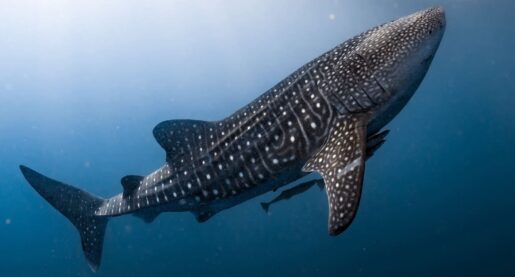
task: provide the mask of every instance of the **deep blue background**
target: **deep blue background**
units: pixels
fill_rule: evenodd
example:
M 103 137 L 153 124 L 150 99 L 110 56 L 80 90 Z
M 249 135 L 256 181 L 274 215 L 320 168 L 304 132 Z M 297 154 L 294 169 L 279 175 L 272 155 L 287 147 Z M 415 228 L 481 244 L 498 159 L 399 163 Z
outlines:
M 367 164 L 363 196 L 356 220 L 346 232 L 336 238 L 327 235 L 327 202 L 325 194 L 314 189 L 294 199 L 271 207 L 271 214 L 265 215 L 257 203 L 275 196 L 271 193 L 223 212 L 201 225 L 188 213 L 165 214 L 149 225 L 131 216 L 111 220 L 107 232 L 102 266 L 97 276 L 191 276 L 204 275 L 261 276 L 266 275 L 399 276 L 515 276 L 515 65 L 515 5 L 514 1 L 467 0 L 423 1 L 401 0 L 307 1 L 303 0 L 253 1 L 36 1 L 0 1 L 0 276 L 91 276 L 81 251 L 78 234 L 72 225 L 33 191 L 18 170 L 19 163 L 28 165 L 48 175 L 104 197 L 120 192 L 119 178 L 127 174 L 146 174 L 163 163 L 164 154 L 150 132 L 159 121 L 176 118 L 220 119 L 258 96 L 304 63 L 354 35 L 373 26 L 435 4 L 442 4 L 447 12 L 447 31 L 429 73 L 410 103 L 388 127 L 392 130 L 386 143 Z

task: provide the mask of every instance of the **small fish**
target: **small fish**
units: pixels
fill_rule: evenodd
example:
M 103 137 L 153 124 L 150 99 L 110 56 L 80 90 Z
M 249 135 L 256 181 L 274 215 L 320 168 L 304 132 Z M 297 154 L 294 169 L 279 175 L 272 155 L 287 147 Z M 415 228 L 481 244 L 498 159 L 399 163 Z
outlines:
M 339 45 L 303 66 L 254 101 L 220 121 L 172 120 L 161 122 L 153 130 L 154 137 L 166 153 L 166 161 L 163 166 L 146 176 L 130 175 L 121 178 L 123 192 L 106 200 L 74 187 L 47 177 L 25 166 L 20 166 L 21 172 L 33 188 L 76 227 L 80 234 L 83 252 L 92 270 L 97 271 L 100 265 L 105 229 L 110 218 L 132 213 L 150 223 L 162 212 L 192 212 L 199 222 L 204 222 L 217 213 L 265 193 L 293 182 L 312 172 L 318 172 L 322 176 L 329 202 L 329 234 L 338 235 L 350 225 L 356 214 L 361 194 L 365 160 L 373 151 L 370 144 L 377 148 L 385 141 L 380 130 L 399 113 L 414 93 L 424 77 L 439 45 L 445 29 L 445 16 L 442 8 L 436 7 L 427 9 L 371 29 Z
M 320 190 L 323 190 L 324 186 L 324 184 L 322 180 L 312 180 L 307 182 L 298 185 L 292 188 L 282 191 L 277 197 L 272 200 L 268 202 L 264 202 L 260 203 L 261 206 L 265 212 L 268 212 L 269 210 L 270 205 L 277 202 L 285 200 L 289 200 L 292 197 L 303 193 L 308 190 L 314 185 L 315 185 L 319 186 Z

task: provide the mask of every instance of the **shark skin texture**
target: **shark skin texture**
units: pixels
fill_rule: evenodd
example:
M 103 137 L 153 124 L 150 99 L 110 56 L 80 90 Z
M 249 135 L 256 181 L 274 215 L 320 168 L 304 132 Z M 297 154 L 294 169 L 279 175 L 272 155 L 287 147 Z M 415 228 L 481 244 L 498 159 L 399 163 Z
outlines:
M 20 166 L 21 172 L 32 187 L 78 229 L 85 257 L 92 270 L 97 271 L 100 266 L 105 229 L 109 218 L 129 214 L 137 216 L 150 223 L 163 212 L 191 212 L 199 222 L 204 222 L 221 211 L 289 184 L 312 172 L 318 172 L 322 177 L 329 202 L 328 230 L 331 235 L 339 235 L 351 224 L 357 212 L 361 194 L 366 160 L 381 146 L 388 131 L 381 131 L 403 108 L 422 82 L 437 50 L 445 30 L 445 13 L 441 7 L 432 7 L 373 28 L 346 41 L 306 64 L 250 103 L 222 120 L 210 122 L 190 119 L 163 121 L 154 128 L 153 135 L 166 153 L 166 161 L 163 166 L 146 176 L 128 175 L 121 179 L 123 192 L 106 200 L 69 185 L 47 177 L 25 166 Z M 287 193 L 292 195 L 308 190 L 308 186 Z

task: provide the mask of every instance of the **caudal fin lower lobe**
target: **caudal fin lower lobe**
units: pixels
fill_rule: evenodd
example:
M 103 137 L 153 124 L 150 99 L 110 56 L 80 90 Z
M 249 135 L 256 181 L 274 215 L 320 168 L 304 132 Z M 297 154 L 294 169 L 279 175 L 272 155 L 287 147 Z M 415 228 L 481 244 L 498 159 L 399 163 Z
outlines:
M 100 264 L 105 231 L 108 219 L 107 217 L 100 217 L 95 215 L 95 210 L 103 204 L 104 200 L 72 186 L 60 182 L 49 178 L 21 164 L 20 168 L 25 178 L 36 191 L 51 205 L 67 218 L 78 230 L 80 234 L 82 248 L 89 265 L 93 271 L 97 271 Z

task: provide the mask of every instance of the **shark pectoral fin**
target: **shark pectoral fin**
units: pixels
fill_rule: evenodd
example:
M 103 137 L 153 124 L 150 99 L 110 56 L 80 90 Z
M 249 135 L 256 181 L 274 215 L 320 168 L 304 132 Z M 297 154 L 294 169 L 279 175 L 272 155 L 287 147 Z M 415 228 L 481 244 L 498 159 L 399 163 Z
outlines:
M 121 179 L 121 183 L 123 187 L 123 197 L 127 196 L 131 194 L 139 187 L 140 183 L 144 178 L 145 177 L 133 175 L 127 175 Z
M 351 223 L 355 216 L 359 203 L 362 187 L 366 149 L 366 133 L 367 115 L 347 115 L 338 119 L 333 127 L 325 144 L 317 154 L 310 158 L 303 168 L 305 172 L 317 171 L 323 177 L 329 202 L 329 233 L 332 235 L 337 235 L 344 231 Z
M 205 222 L 210 219 L 210 218 L 216 214 L 216 212 L 212 211 L 200 211 L 202 212 L 196 211 L 192 211 L 193 215 L 194 215 L 197 222 L 201 223 Z
M 202 145 L 207 144 L 207 135 L 217 127 L 213 122 L 211 122 L 196 120 L 167 120 L 169 121 L 164 121 L 155 126 L 153 130 L 153 134 L 156 140 L 166 152 L 166 158 L 168 162 L 173 162 L 174 158 L 186 155 L 193 157 L 199 156 L 202 151 Z

